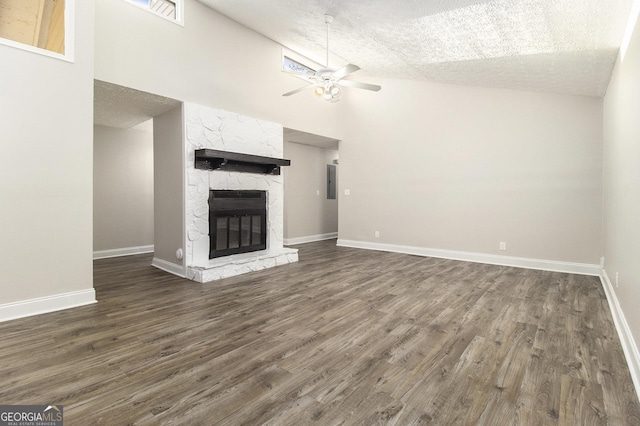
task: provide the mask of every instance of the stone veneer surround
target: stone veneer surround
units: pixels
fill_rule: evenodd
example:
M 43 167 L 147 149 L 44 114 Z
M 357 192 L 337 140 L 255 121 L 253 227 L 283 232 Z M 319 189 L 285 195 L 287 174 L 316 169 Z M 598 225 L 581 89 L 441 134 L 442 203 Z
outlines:
M 206 282 L 293 262 L 298 260 L 297 250 L 283 247 L 283 214 L 284 208 L 283 195 L 283 176 L 213 170 L 202 170 L 194 168 L 194 153 L 196 149 L 213 149 L 268 157 L 283 158 L 283 127 L 277 124 L 247 117 L 239 114 L 211 108 L 190 103 L 184 103 L 186 165 L 186 195 L 185 205 L 186 239 L 185 256 L 188 278 L 201 282 Z M 267 250 L 228 256 L 209 260 L 209 228 L 208 219 L 209 211 L 208 198 L 210 189 L 251 190 L 267 190 Z

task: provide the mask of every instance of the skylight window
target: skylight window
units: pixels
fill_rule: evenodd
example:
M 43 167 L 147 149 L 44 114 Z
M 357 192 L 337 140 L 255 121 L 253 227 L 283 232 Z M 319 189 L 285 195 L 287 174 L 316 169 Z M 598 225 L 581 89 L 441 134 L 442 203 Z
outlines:
M 302 63 L 291 58 L 285 54 L 282 60 L 283 71 L 291 72 L 295 72 L 313 75 L 316 71 Z
M 172 21 L 182 24 L 182 14 L 183 0 L 124 0 L 126 1 Z
M 318 70 L 324 67 L 316 62 L 300 54 L 285 48 L 282 48 L 282 71 L 285 72 L 296 73 L 301 79 L 307 80 L 304 75 L 308 75 L 313 76 L 317 70 Z

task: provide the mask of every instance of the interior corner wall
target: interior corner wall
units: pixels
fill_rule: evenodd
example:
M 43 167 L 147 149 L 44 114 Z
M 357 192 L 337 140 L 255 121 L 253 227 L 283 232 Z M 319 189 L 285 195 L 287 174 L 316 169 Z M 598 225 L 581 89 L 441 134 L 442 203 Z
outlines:
M 345 240 L 511 257 L 597 265 L 601 254 L 602 146 L 602 99 L 596 98 L 393 80 L 379 80 L 383 88 L 379 93 L 355 92 L 348 97 L 347 134 L 340 147 L 340 240 Z M 499 242 L 506 242 L 506 251 L 499 251 Z
M 14 311 L 16 316 L 77 305 L 66 297 L 73 294 L 86 302 L 94 301 L 92 258 L 93 68 L 94 3 L 90 1 L 75 1 L 75 61 L 69 62 L 0 44 L 0 60 L 2 71 L 0 82 L 0 201 L 0 268 L 2 276 L 0 283 L 0 311 L 9 304 L 21 312 Z M 29 310 L 44 299 L 52 303 L 41 309 Z
M 184 277 L 184 259 L 179 259 L 176 254 L 177 250 L 184 250 L 184 172 L 184 137 L 183 104 L 171 110 L 153 118 L 154 188 L 154 264 Z
M 640 23 L 638 21 L 623 62 L 618 59 L 604 102 L 604 252 L 606 273 L 612 284 L 611 288 L 629 327 L 629 332 L 635 342 L 635 368 L 636 380 L 640 375 L 640 359 L 637 345 L 640 341 L 640 146 L 640 57 Z M 636 382 L 637 389 L 640 390 L 640 382 Z M 616 273 L 619 281 L 616 286 Z
M 94 177 L 93 181 L 94 193 L 93 225 L 94 235 L 93 248 L 94 252 L 105 251 L 119 251 L 134 250 L 154 245 L 153 163 L 153 122 L 150 120 L 129 129 L 125 129 L 94 125 Z
M 195 0 L 184 0 L 184 27 L 171 22 L 124 1 L 96 0 L 96 41 L 95 45 L 96 79 L 179 100 L 242 114 L 249 117 L 278 123 L 284 126 L 338 139 L 342 136 L 344 127 L 341 118 L 346 106 L 319 101 L 311 90 L 287 97 L 281 95 L 301 86 L 301 80 L 281 71 L 282 47 L 273 41 L 237 23 Z
M 291 160 L 291 166 L 284 168 L 285 200 L 285 240 L 306 239 L 310 240 L 338 232 L 338 199 L 327 200 L 327 164 L 332 164 L 333 160 L 338 158 L 338 151 L 285 141 L 284 148 L 284 157 Z

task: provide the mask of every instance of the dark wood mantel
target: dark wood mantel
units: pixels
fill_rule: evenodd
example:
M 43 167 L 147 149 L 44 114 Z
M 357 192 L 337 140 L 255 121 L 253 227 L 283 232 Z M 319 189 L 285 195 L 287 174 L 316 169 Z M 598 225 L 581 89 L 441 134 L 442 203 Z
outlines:
M 264 174 L 279 175 L 281 166 L 290 166 L 290 160 L 267 157 L 238 153 L 208 149 L 200 149 L 195 151 L 195 168 L 207 170 L 221 170 Z

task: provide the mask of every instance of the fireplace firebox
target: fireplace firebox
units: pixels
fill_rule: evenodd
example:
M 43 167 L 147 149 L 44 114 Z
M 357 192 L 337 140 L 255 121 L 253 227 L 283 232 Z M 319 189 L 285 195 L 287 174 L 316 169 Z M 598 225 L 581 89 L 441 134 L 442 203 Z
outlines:
M 209 213 L 210 259 L 236 254 L 262 250 L 266 250 L 267 220 L 266 201 L 267 196 L 266 191 L 250 190 L 210 190 L 209 201 Z

